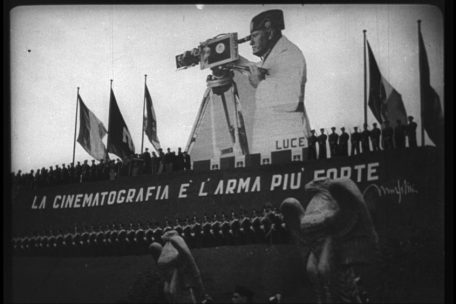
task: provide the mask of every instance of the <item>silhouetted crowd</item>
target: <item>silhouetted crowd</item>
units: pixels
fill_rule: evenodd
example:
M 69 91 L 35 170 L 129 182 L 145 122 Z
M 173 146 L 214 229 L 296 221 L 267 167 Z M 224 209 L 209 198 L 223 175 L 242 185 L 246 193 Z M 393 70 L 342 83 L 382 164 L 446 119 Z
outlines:
M 191 170 L 191 160 L 189 154 L 179 148 L 177 154 L 168 148 L 166 153 L 160 148 L 157 155 L 154 151 L 151 155 L 147 148 L 144 153 L 131 155 L 122 161 L 121 159 L 96 162 L 93 159 L 90 165 L 87 160 L 82 164 L 78 161 L 76 165 L 72 164 L 38 169 L 35 173 L 33 169 L 29 173 L 23 174 L 20 169 L 16 174 L 12 173 L 13 186 L 18 185 L 25 185 L 35 187 L 106 180 L 114 180 L 119 176 L 158 175 L 164 173 L 187 170 Z M 408 116 L 408 125 L 404 125 L 398 119 L 395 127 L 390 126 L 389 121 L 385 121 L 381 129 L 374 122 L 371 129 L 365 124 L 361 132 L 355 125 L 351 134 L 347 133 L 344 127 L 340 127 L 340 133 L 336 133 L 336 128 L 332 126 L 330 135 L 325 134 L 325 129 L 320 129 L 321 134 L 317 136 L 315 130 L 311 130 L 311 135 L 308 139 L 308 160 L 324 159 L 331 157 L 355 155 L 383 150 L 401 149 L 407 146 L 411 148 L 417 147 L 416 133 L 417 125 L 413 120 L 413 116 Z M 269 161 L 262 164 L 268 165 Z
M 190 170 L 191 166 L 190 156 L 179 148 L 177 154 L 169 148 L 165 154 L 162 149 L 158 149 L 158 155 L 154 152 L 150 154 L 147 147 L 144 153 L 131 155 L 122 161 L 119 159 L 106 161 L 102 160 L 98 163 L 93 159 L 90 165 L 87 160 L 82 163 L 78 161 L 75 166 L 73 163 L 66 165 L 66 164 L 51 166 L 47 169 L 44 167 L 36 171 L 32 170 L 29 173 L 23 174 L 20 169 L 16 174 L 12 174 L 13 187 L 19 185 L 24 185 L 34 187 L 39 187 L 66 184 L 88 182 L 106 180 L 114 180 L 119 176 L 136 176 L 145 174 L 150 175 L 156 175 L 164 173 L 177 171 Z
M 15 253 L 21 255 L 86 255 L 135 254 L 146 253 L 149 245 L 154 242 L 163 243 L 161 237 L 166 231 L 175 230 L 183 238 L 190 248 L 202 248 L 227 245 L 237 245 L 259 243 L 270 243 L 275 244 L 289 242 L 289 236 L 281 212 L 266 205 L 262 211 L 253 210 L 249 212 L 240 209 L 237 215 L 233 210 L 228 217 L 223 213 L 210 216 L 205 214 L 201 219 L 196 216 L 176 219 L 172 221 L 165 218 L 164 223 L 132 223 L 125 225 L 118 223 L 76 226 L 67 230 L 47 228 L 29 235 L 15 236 L 12 240 Z
M 417 147 L 416 133 L 417 125 L 413 120 L 413 116 L 408 116 L 408 125 L 403 125 L 401 120 L 397 120 L 394 128 L 390 125 L 389 121 L 385 121 L 381 129 L 377 126 L 377 122 L 372 124 L 372 129 L 369 129 L 368 125 L 364 123 L 362 131 L 358 131 L 358 127 L 354 126 L 352 134 L 347 133 L 344 127 L 340 128 L 340 134 L 336 132 L 336 127 L 331 128 L 332 132 L 328 135 L 325 134 L 325 128 L 320 129 L 320 135 L 315 135 L 315 130 L 311 130 L 311 135 L 308 139 L 308 160 L 325 159 L 329 157 L 355 155 L 362 153 L 366 153 L 383 150 L 400 149 L 406 147 L 406 140 L 408 143 L 408 147 L 412 148 Z M 349 141 L 350 143 L 351 151 L 349 151 Z M 327 150 L 329 143 L 329 154 Z

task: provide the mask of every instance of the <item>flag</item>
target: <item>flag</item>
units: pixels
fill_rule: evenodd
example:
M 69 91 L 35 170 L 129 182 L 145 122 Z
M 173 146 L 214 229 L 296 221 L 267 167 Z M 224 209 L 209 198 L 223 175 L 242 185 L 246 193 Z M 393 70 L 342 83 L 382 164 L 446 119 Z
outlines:
M 426 51 L 421 32 L 419 29 L 419 58 L 420 80 L 421 102 L 422 124 L 429 137 L 434 143 L 436 146 L 441 145 L 443 137 L 443 116 L 439 97 L 430 84 L 430 74 L 428 60 Z
M 118 156 L 123 159 L 135 153 L 135 150 L 132 138 L 124 120 L 119 109 L 112 89 L 111 88 L 110 97 L 109 118 L 109 122 L 108 129 L 109 127 L 107 146 L 108 144 L 108 152 L 112 153 Z
M 152 101 L 147 85 L 145 85 L 145 89 L 146 109 L 146 117 L 144 117 L 144 128 L 147 135 L 151 143 L 156 150 L 160 149 L 161 148 L 160 143 L 158 139 L 157 132 L 157 122 L 154 109 L 153 106 Z
M 78 93 L 78 99 L 80 110 L 80 117 L 79 134 L 77 140 L 86 151 L 94 158 L 99 161 L 107 158 L 107 153 L 105 145 L 102 141 L 103 137 L 107 134 L 107 132 L 102 122 L 87 108 Z
M 378 121 L 378 122 L 382 123 L 387 120 L 394 126 L 397 120 L 401 120 L 402 124 L 407 124 L 407 115 L 401 96 L 385 79 L 380 72 L 372 51 L 368 42 L 367 41 L 369 61 L 369 84 L 370 88 L 369 93 L 369 99 L 368 104 L 373 114 Z

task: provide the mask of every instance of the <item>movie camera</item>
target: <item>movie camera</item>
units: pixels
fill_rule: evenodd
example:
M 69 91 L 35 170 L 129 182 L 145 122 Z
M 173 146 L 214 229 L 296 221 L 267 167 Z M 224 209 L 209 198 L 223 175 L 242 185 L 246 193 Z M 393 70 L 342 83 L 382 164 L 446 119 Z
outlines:
M 221 34 L 215 37 L 200 43 L 199 46 L 176 56 L 176 66 L 178 70 L 180 70 L 195 66 L 199 64 L 201 69 L 213 68 L 225 65 L 236 61 L 239 59 L 238 46 L 240 44 L 249 41 L 251 37 L 250 35 L 238 40 L 237 37 L 237 33 L 229 33 L 225 34 Z
M 250 35 L 238 40 L 237 33 L 228 33 L 219 35 L 200 43 L 198 47 L 180 54 L 176 56 L 176 68 L 180 70 L 195 66 L 199 64 L 201 70 L 210 68 L 212 73 L 206 78 L 207 88 L 203 98 L 196 124 L 193 127 L 191 139 L 187 144 L 186 150 L 190 151 L 201 126 L 202 119 L 210 104 L 214 104 L 216 100 L 221 102 L 227 125 L 227 129 L 231 139 L 232 147 L 225 149 L 231 151 L 236 155 L 244 155 L 249 154 L 248 146 L 240 99 L 238 95 L 237 87 L 234 81 L 234 75 L 233 70 L 249 70 L 249 68 L 236 63 L 240 58 L 238 50 L 238 45 L 251 39 Z M 230 107 L 225 95 L 226 92 L 231 98 Z M 234 121 L 230 118 L 234 116 Z M 217 138 L 213 138 L 214 143 Z M 216 150 L 213 155 L 217 155 Z

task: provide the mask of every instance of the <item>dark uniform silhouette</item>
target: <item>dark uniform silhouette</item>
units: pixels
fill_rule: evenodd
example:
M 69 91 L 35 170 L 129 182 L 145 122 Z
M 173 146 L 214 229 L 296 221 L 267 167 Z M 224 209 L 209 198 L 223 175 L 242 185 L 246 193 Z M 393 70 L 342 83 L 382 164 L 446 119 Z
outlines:
M 170 148 L 167 148 L 167 152 L 164 157 L 165 168 L 165 172 L 172 172 L 174 167 L 174 164 L 175 156 L 173 152 L 171 152 Z
M 88 176 L 89 168 L 88 160 L 85 160 L 82 166 L 81 171 L 81 177 L 80 182 L 86 182 L 88 180 Z
M 330 157 L 333 157 L 337 155 L 339 135 L 335 132 L 336 128 L 334 127 L 331 128 L 332 132 L 328 137 L 329 144 L 330 150 Z
M 370 146 L 369 141 L 371 133 L 368 129 L 368 125 L 366 124 L 363 125 L 364 129 L 362 133 L 361 132 L 361 137 L 362 153 L 366 153 L 370 152 Z
M 60 165 L 56 165 L 55 174 L 55 180 L 56 184 L 62 184 L 62 179 L 63 181 L 62 174 L 62 169 L 58 166 Z
M 417 147 L 417 143 L 416 134 L 417 125 L 413 120 L 413 116 L 409 116 L 408 118 L 409 122 L 406 127 L 406 134 L 408 138 L 408 146 L 412 148 L 415 147 Z
M 338 155 L 343 156 L 348 156 L 348 145 L 349 137 L 348 133 L 345 132 L 345 128 L 343 127 L 341 127 L 341 135 L 339 136 L 338 149 Z
M 162 149 L 160 147 L 158 150 L 159 155 L 158 156 L 158 165 L 157 174 L 160 174 L 164 172 L 165 168 L 165 155 Z
M 55 183 L 55 172 L 53 166 L 50 166 L 49 168 L 46 184 L 49 185 L 54 185 Z
M 385 120 L 384 124 L 384 128 L 382 130 L 382 141 L 383 149 L 385 150 L 389 150 L 393 149 L 393 130 L 391 126 L 389 125 L 389 121 Z
M 326 146 L 327 136 L 328 135 L 324 134 L 324 128 L 320 129 L 321 133 L 318 137 L 319 151 L 319 159 L 326 159 L 327 157 Z
M 184 151 L 183 154 L 184 164 L 184 168 L 186 171 L 191 170 L 191 158 L 189 154 L 188 155 L 187 151 Z
M 151 174 L 156 174 L 158 173 L 159 163 L 159 159 L 156 153 L 154 152 L 152 152 L 151 163 Z
M 405 139 L 406 133 L 405 128 L 404 124 L 403 126 L 400 120 L 397 120 L 397 124 L 395 128 L 394 129 L 394 136 L 395 144 L 396 148 L 405 148 Z
M 148 150 L 148 148 L 146 148 L 144 153 L 142 154 L 142 158 L 144 161 L 143 174 L 152 174 L 152 161 L 151 156 Z
M 316 144 L 318 140 L 316 136 L 315 135 L 315 130 L 311 130 L 311 134 L 312 134 L 308 139 L 308 159 L 311 160 L 315 160 L 317 155 L 316 152 Z
M 380 143 L 380 136 L 381 132 L 379 128 L 377 127 L 377 123 L 373 123 L 373 129 L 369 132 L 372 134 L 370 134 L 372 145 L 373 151 L 379 151 L 380 149 L 379 145 Z
M 359 154 L 360 152 L 360 145 L 361 135 L 358 131 L 358 127 L 354 127 L 354 133 L 351 134 L 351 144 L 352 148 L 351 151 L 351 155 Z
M 175 164 L 174 169 L 175 171 L 179 171 L 184 170 L 185 164 L 184 156 L 182 151 L 180 147 L 178 149 L 178 153 L 175 159 Z

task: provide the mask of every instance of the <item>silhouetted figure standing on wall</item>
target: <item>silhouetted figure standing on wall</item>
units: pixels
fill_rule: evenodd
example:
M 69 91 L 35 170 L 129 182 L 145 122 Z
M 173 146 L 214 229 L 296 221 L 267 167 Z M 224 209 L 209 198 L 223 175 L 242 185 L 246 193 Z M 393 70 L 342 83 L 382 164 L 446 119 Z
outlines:
M 119 171 L 114 160 L 111 160 L 108 166 L 108 174 L 109 180 L 113 181 L 114 180 L 116 179 L 119 173 L 118 173 Z
M 316 136 L 315 135 L 315 130 L 311 130 L 311 135 L 308 139 L 308 159 L 311 160 L 315 160 L 317 155 L 316 150 L 316 144 L 318 140 Z
M 178 153 L 175 159 L 175 162 L 174 171 L 179 171 L 184 170 L 184 156 L 180 147 L 178 149 Z
M 86 176 L 86 180 L 89 181 L 95 181 L 96 179 L 96 167 L 95 160 L 91 160 L 92 163 L 91 164 L 87 169 Z
M 405 135 L 406 137 L 405 127 L 400 120 L 397 120 L 397 124 L 395 128 L 394 129 L 394 133 L 395 145 L 397 149 L 404 148 L 405 148 Z
M 348 148 L 349 134 L 345 132 L 345 128 L 343 127 L 341 127 L 341 135 L 339 136 L 338 149 L 339 150 L 337 154 L 341 156 L 348 156 Z
M 174 157 L 172 152 L 171 152 L 170 148 L 167 148 L 167 152 L 164 157 L 165 171 L 166 172 L 172 172 L 173 170 Z
M 412 148 L 417 147 L 417 143 L 416 134 L 417 124 L 412 120 L 414 119 L 413 116 L 409 116 L 408 118 L 409 122 L 406 127 L 406 134 L 408 138 L 408 146 Z
M 130 175 L 133 176 L 137 176 L 143 173 L 144 169 L 144 161 L 141 156 L 142 155 L 137 154 L 133 154 L 132 157 L 131 162 L 131 166 Z
M 127 155 L 121 162 L 122 164 L 119 176 L 129 176 L 131 172 L 131 163 L 132 155 Z
M 68 169 L 65 164 L 62 164 L 62 169 L 61 173 L 62 183 L 66 184 L 69 183 L 69 173 Z
M 360 143 L 361 135 L 358 131 L 358 127 L 354 127 L 354 131 L 351 135 L 351 155 L 356 155 L 360 153 Z
M 78 160 L 76 167 L 75 168 L 75 173 L 74 180 L 76 183 L 80 183 L 81 182 L 82 166 Z
M 186 152 L 188 151 L 184 151 L 183 153 L 184 165 L 184 169 L 187 171 L 191 170 L 191 159 L 190 155 Z
M 57 166 L 56 164 L 54 174 L 55 175 L 54 180 L 54 184 L 61 184 L 61 169 L 58 164 Z
M 89 168 L 88 160 L 85 160 L 82 166 L 81 178 L 80 182 L 83 183 L 81 182 L 86 182 L 88 180 L 88 176 Z
M 120 159 L 117 159 L 115 163 L 115 165 L 117 176 L 120 176 L 122 172 L 124 164 Z
M 379 151 L 380 149 L 379 145 L 380 141 L 380 136 L 381 132 L 379 128 L 377 127 L 377 123 L 373 123 L 373 128 L 370 133 L 372 134 L 370 134 L 372 145 L 373 151 Z
M 144 153 L 142 154 L 142 158 L 144 161 L 143 173 L 146 174 L 150 174 L 152 173 L 151 158 L 150 154 L 148 150 L 148 148 L 146 148 Z
M 165 155 L 162 149 L 161 148 L 157 151 L 159 152 L 158 159 L 158 169 L 157 174 L 162 174 L 160 173 L 164 172 L 165 166 Z
M 334 127 L 331 128 L 332 132 L 328 137 L 329 144 L 330 150 L 330 157 L 333 157 L 337 155 L 339 135 L 335 132 L 336 128 Z
M 320 129 L 321 133 L 318 137 L 319 151 L 319 159 L 326 159 L 327 157 L 326 146 L 327 136 L 328 135 L 324 134 L 324 129 L 322 128 Z
M 46 185 L 53 185 L 55 178 L 55 174 L 53 166 L 50 166 L 49 169 L 47 178 Z
M 390 125 L 388 120 L 385 120 L 384 124 L 384 128 L 382 130 L 382 141 L 383 149 L 385 150 L 389 150 L 393 149 L 393 130 L 391 126 Z
M 159 159 L 155 152 L 152 152 L 150 169 L 151 174 L 157 174 L 159 165 Z
M 368 130 L 368 126 L 369 125 L 365 124 L 363 126 L 364 129 L 361 135 L 362 153 L 366 153 L 370 152 L 370 146 L 369 142 L 370 136 L 370 131 Z

